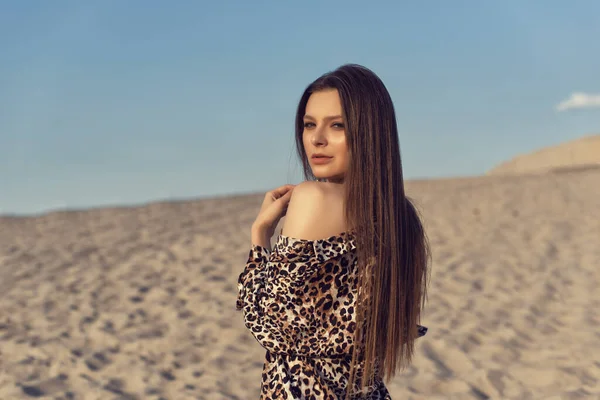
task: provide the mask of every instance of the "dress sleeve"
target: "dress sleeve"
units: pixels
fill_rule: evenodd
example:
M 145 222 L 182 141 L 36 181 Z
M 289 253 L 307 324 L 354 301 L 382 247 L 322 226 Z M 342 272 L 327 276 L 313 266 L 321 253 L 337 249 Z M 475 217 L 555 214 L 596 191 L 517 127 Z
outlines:
M 252 245 L 245 268 L 238 277 L 238 294 L 236 304 L 236 311 L 242 310 L 246 306 L 257 306 L 260 294 L 265 285 L 266 275 L 265 267 L 271 253 L 268 249 L 259 245 Z

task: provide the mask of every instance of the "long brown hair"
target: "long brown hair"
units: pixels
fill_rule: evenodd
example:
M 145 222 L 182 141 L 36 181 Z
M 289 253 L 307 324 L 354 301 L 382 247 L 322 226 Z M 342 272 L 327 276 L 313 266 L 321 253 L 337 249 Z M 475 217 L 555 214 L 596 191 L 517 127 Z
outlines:
M 387 383 L 397 372 L 410 364 L 414 351 L 414 341 L 418 335 L 417 326 L 426 297 L 430 255 L 428 241 L 416 209 L 405 193 L 395 112 L 390 95 L 380 78 L 367 68 L 354 64 L 347 64 L 321 76 L 306 88 L 298 105 L 295 123 L 296 146 L 306 180 L 317 180 L 311 170 L 303 143 L 303 119 L 308 100 L 312 93 L 322 90 L 337 89 L 342 104 L 350 162 L 344 178 L 345 189 L 346 219 L 348 226 L 354 226 L 357 250 L 359 296 L 356 303 L 356 319 L 354 327 L 354 348 L 346 394 L 346 399 L 356 384 L 356 364 L 364 359 L 360 388 L 372 385 L 376 374 L 380 379 L 383 366 L 383 378 Z

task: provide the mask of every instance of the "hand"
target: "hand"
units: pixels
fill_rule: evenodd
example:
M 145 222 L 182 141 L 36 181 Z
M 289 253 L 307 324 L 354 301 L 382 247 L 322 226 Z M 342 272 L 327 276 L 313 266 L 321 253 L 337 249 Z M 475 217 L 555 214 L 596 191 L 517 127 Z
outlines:
M 287 209 L 291 195 L 295 185 L 289 184 L 275 189 L 266 193 L 262 206 L 256 219 L 253 224 L 253 228 L 263 230 L 269 239 L 273 236 L 276 227 L 282 217 L 286 215 Z

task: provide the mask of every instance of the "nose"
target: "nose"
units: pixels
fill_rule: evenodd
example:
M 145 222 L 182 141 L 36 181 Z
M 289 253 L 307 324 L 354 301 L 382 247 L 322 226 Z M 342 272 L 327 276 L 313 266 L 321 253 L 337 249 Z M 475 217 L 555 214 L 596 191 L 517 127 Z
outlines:
M 313 131 L 313 134 L 311 138 L 311 143 L 314 145 L 321 144 L 325 143 L 325 136 L 322 128 L 318 128 Z

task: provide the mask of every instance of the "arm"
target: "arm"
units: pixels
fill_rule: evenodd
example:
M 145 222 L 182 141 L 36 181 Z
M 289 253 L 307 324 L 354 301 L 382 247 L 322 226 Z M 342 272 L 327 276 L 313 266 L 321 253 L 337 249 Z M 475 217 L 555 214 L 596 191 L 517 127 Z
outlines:
M 271 249 L 270 239 L 267 234 L 265 229 L 253 225 L 251 229 L 251 246 L 260 246 L 270 251 Z
M 271 253 L 270 249 L 258 244 L 253 243 L 251 247 L 245 267 L 239 276 L 237 282 L 238 292 L 236 304 L 236 310 L 241 310 L 248 306 L 252 310 L 257 311 L 259 315 L 262 314 L 260 303 L 260 297 L 266 282 L 266 273 L 265 268 Z
M 261 293 L 267 284 L 265 268 L 272 251 L 269 234 L 267 228 L 255 223 L 251 229 L 251 250 L 245 267 L 238 279 L 238 298 L 236 309 L 241 310 L 245 305 L 249 305 L 251 309 L 261 313 Z M 323 225 L 327 225 L 323 205 L 322 192 L 316 182 L 305 182 L 296 186 L 289 204 L 284 225 L 290 236 L 295 237 L 315 236 L 319 237 L 320 232 L 316 232 L 315 228 Z

